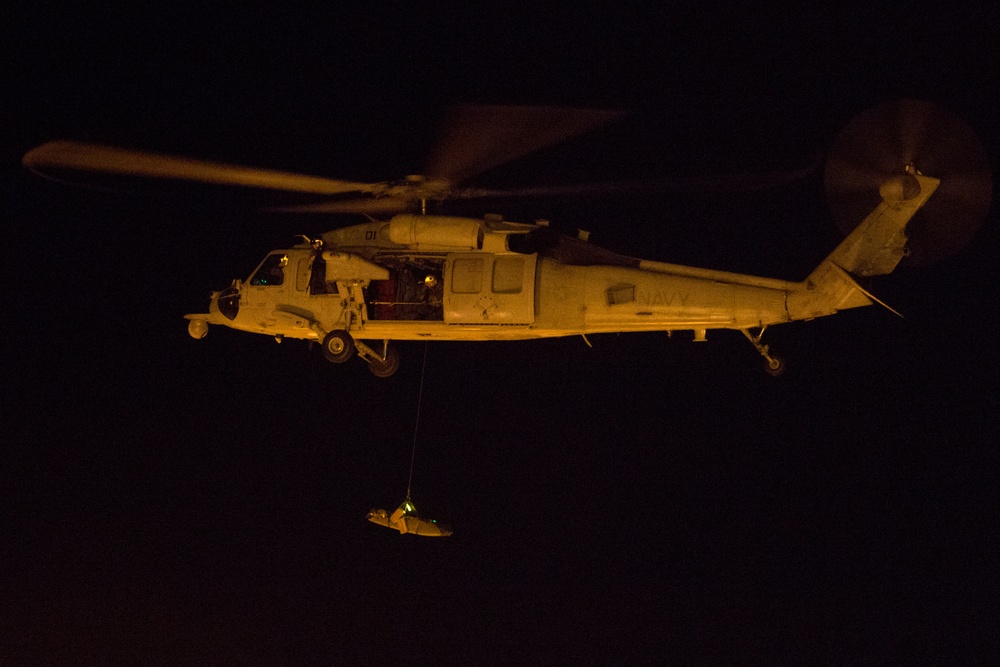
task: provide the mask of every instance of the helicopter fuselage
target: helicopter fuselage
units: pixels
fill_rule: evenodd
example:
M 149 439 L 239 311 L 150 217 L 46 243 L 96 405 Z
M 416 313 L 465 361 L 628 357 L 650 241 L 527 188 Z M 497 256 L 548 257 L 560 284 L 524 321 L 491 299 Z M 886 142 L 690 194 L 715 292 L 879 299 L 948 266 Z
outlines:
M 511 252 L 505 238 L 482 243 L 486 247 L 438 248 L 385 248 L 375 245 L 328 249 L 326 244 L 303 245 L 271 252 L 249 279 L 213 296 L 208 322 L 250 332 L 285 338 L 320 340 L 331 330 L 342 329 L 361 340 L 514 340 L 616 332 L 692 330 L 698 332 L 718 328 L 743 329 L 792 320 L 787 296 L 801 284 L 616 256 L 617 265 L 590 264 L 585 250 L 566 261 L 533 253 Z M 346 234 L 366 231 L 373 242 L 384 231 L 366 224 L 340 231 Z M 582 245 L 572 238 L 574 252 Z M 506 238 L 511 231 L 495 232 Z

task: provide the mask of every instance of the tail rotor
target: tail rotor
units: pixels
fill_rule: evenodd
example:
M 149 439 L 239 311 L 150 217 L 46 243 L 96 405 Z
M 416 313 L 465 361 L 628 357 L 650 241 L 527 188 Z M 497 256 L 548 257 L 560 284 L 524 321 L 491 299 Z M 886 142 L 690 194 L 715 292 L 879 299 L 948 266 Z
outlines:
M 902 99 L 883 104 L 857 115 L 838 136 L 831 150 L 825 169 L 825 187 L 831 213 L 838 227 L 847 234 L 881 201 L 883 184 L 912 170 L 940 180 L 941 184 L 934 197 L 916 215 L 908 226 L 908 254 L 903 264 L 912 267 L 923 266 L 954 256 L 972 240 L 987 215 L 992 199 L 992 175 L 986 151 L 973 130 L 961 119 L 940 105 L 924 101 Z

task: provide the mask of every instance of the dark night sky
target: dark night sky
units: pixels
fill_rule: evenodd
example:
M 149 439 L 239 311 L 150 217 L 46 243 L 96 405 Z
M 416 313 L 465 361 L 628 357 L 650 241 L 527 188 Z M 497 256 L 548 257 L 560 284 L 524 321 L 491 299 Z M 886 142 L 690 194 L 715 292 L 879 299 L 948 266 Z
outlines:
M 362 520 L 369 507 L 396 505 L 405 493 L 423 347 L 403 344 L 404 367 L 388 382 L 373 378 L 359 362 L 335 368 L 303 344 L 214 329 L 203 342 L 188 338 L 182 314 L 204 310 L 208 292 L 245 277 L 269 249 L 353 220 L 293 219 L 254 211 L 254 199 L 223 189 L 182 188 L 149 196 L 68 188 L 27 174 L 18 163 L 26 149 L 54 138 L 80 139 L 350 179 L 388 179 L 419 171 L 446 105 L 462 101 L 620 108 L 633 113 L 620 125 L 497 171 L 492 182 L 527 184 L 800 167 L 816 157 L 856 112 L 897 97 L 944 102 L 978 130 L 994 163 L 1000 151 L 997 10 L 984 3 L 935 14 L 811 8 L 792 15 L 744 7 L 634 14 L 625 10 L 380 7 L 233 9 L 63 9 L 43 3 L 17 3 L 12 24 L 13 68 L 5 68 L 7 151 L 4 192 L 7 332 L 0 559 L 0 661 L 4 664 L 585 664 L 658 663 L 963 661 L 993 647 L 998 589 L 996 568 L 997 206 L 972 245 L 950 261 L 872 281 L 870 288 L 907 317 L 874 307 L 768 331 L 769 341 L 791 368 L 773 380 L 739 333 L 719 332 L 700 345 L 686 336 L 630 335 L 517 343 L 438 343 L 429 347 L 414 480 L 416 505 L 456 526 L 448 541 L 402 537 Z M 612 249 L 661 260 L 800 279 L 838 240 L 817 177 L 753 196 L 685 195 L 523 202 L 491 207 L 513 219 L 549 218 Z

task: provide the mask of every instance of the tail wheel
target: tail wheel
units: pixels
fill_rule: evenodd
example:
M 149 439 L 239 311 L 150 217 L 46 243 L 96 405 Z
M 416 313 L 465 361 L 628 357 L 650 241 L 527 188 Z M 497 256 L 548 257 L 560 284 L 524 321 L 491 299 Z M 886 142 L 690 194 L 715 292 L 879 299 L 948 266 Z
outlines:
M 371 356 L 368 360 L 370 372 L 377 377 L 385 378 L 393 375 L 398 369 L 400 365 L 400 354 L 398 348 L 394 345 L 390 345 L 385 348 L 385 357 L 383 361 Z
M 324 338 L 322 350 L 324 355 L 327 360 L 333 363 L 343 363 L 350 359 L 355 352 L 355 347 L 353 339 L 347 331 L 341 330 L 335 330 L 328 333 Z
M 775 377 L 782 375 L 785 372 L 786 368 L 785 362 L 779 358 L 773 356 L 766 360 L 766 371 L 770 376 Z

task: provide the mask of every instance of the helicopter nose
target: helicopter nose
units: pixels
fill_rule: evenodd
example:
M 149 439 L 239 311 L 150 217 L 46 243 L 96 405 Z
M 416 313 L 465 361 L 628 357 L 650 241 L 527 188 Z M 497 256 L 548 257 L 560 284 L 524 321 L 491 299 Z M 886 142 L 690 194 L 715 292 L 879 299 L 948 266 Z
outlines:
M 230 320 L 234 320 L 238 314 L 240 303 L 240 296 L 239 289 L 234 286 L 226 289 L 220 292 L 213 294 L 209 309 L 216 309 L 225 317 Z

